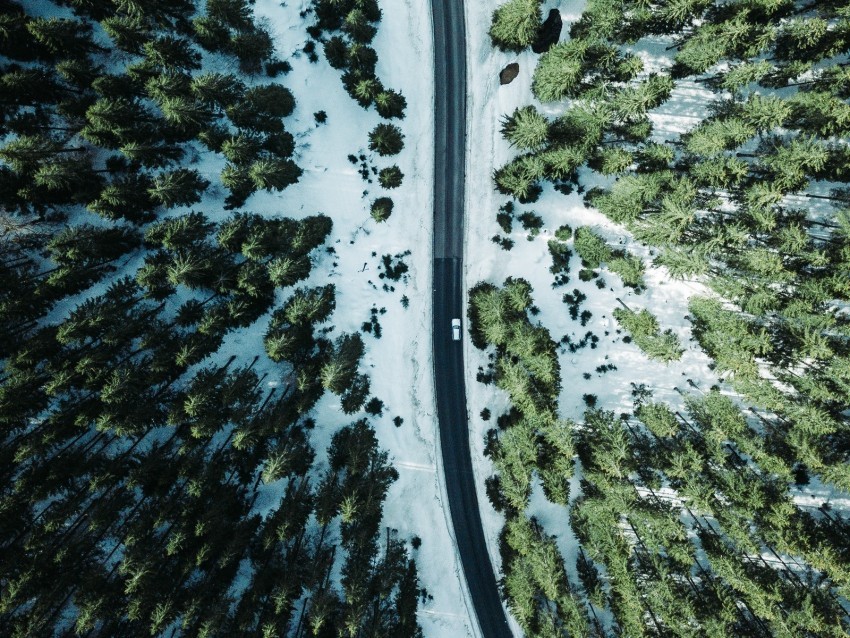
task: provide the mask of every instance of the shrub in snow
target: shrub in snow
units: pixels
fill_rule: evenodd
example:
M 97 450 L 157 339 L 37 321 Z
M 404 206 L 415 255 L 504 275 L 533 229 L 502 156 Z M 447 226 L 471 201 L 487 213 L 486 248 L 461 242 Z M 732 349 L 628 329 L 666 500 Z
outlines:
M 394 165 L 380 170 L 378 176 L 380 185 L 385 188 L 390 189 L 399 187 L 402 183 L 404 175 L 398 166 Z
M 388 197 L 381 197 L 372 202 L 370 214 L 375 221 L 380 223 L 386 221 L 391 215 L 394 207 L 394 203 L 392 199 Z
M 369 134 L 369 148 L 382 156 L 389 156 L 398 154 L 404 147 L 404 137 L 400 129 L 395 125 L 384 123 L 379 123 Z

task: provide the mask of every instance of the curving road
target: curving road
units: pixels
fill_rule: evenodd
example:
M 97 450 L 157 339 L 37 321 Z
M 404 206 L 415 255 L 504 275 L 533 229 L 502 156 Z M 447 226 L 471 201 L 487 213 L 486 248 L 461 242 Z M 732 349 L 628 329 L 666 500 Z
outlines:
M 451 340 L 451 318 L 465 318 L 463 310 L 463 240 L 465 157 L 466 89 L 465 23 L 462 0 L 432 0 L 435 60 L 435 192 L 433 263 L 433 331 L 435 388 L 445 482 L 454 533 L 467 585 L 483 638 L 512 638 L 497 587 L 495 574 L 486 547 L 480 516 L 470 454 L 462 344 Z

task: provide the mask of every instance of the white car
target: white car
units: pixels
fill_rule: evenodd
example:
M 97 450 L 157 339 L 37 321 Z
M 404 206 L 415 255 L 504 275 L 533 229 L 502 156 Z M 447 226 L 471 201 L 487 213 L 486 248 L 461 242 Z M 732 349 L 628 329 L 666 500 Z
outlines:
M 461 320 L 458 318 L 454 318 L 451 323 L 452 331 L 452 339 L 458 342 L 461 338 Z

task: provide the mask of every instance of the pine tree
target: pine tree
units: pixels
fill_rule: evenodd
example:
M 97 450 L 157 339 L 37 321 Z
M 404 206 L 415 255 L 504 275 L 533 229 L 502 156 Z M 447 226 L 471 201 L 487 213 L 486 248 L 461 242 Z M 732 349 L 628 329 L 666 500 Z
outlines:
M 532 90 L 535 96 L 542 102 L 552 102 L 577 95 L 583 74 L 583 67 L 587 50 L 587 44 L 579 39 L 556 44 L 547 52 L 542 55 L 533 75 Z
M 662 333 L 655 317 L 645 309 L 637 313 L 625 308 L 617 308 L 613 311 L 613 315 L 617 321 L 630 335 L 636 344 L 649 358 L 658 360 L 666 363 L 680 359 L 683 351 L 677 336 L 669 329 Z
M 357 7 L 349 11 L 343 20 L 342 27 L 343 32 L 347 34 L 356 42 L 363 43 L 367 43 L 371 42 L 377 32 L 377 28 L 371 23 L 376 21 L 373 15 Z
M 149 40 L 143 44 L 142 49 L 144 57 L 151 66 L 170 71 L 180 70 L 187 71 L 200 69 L 200 54 L 193 48 L 188 40 L 172 36 L 166 35 Z
M 252 75 L 260 72 L 264 63 L 272 58 L 274 50 L 274 45 L 271 37 L 268 32 L 255 26 L 251 29 L 237 31 L 232 35 L 226 48 L 239 60 L 239 68 L 241 72 Z
M 374 96 L 374 100 L 378 114 L 382 117 L 386 119 L 396 118 L 403 119 L 407 104 L 406 100 L 403 95 L 391 89 L 380 91 Z
M 269 262 L 267 267 L 270 280 L 275 286 L 282 287 L 291 286 L 304 279 L 309 275 L 312 263 L 308 257 L 304 256 L 298 258 L 286 257 L 279 257 L 274 259 Z
M 549 121 L 533 106 L 529 105 L 525 107 L 516 109 L 512 115 L 503 117 L 501 130 L 502 134 L 512 145 L 522 151 L 537 150 L 544 146 L 548 138 L 549 130 Z
M 391 156 L 400 153 L 404 145 L 403 141 L 404 137 L 400 129 L 392 124 L 380 123 L 369 134 L 369 149 L 375 151 L 381 156 Z
M 380 170 L 378 176 L 381 186 L 388 189 L 400 187 L 404 176 L 398 166 L 394 165 Z
M 210 185 L 195 169 L 177 169 L 173 171 L 161 173 L 155 177 L 148 192 L 153 200 L 166 207 L 187 206 L 200 201 L 201 193 Z
M 535 41 L 542 25 L 540 4 L 540 0 L 509 0 L 494 10 L 489 32 L 493 45 L 503 50 L 519 52 L 528 47 Z
M 394 206 L 393 200 L 388 197 L 379 197 L 371 204 L 371 217 L 377 222 L 384 222 L 391 216 Z
M 589 268 L 597 268 L 604 262 L 608 262 L 612 257 L 612 252 L 603 239 L 587 227 L 578 227 L 575 232 L 575 241 L 574 246 L 576 251 L 581 258 L 584 264 Z
M 189 98 L 181 96 L 169 96 L 164 98 L 158 103 L 166 121 L 182 131 L 192 134 L 196 133 L 209 122 L 213 114 L 208 109 L 198 102 Z
M 297 182 L 303 171 L 291 160 L 285 159 L 270 158 L 257 160 L 250 167 L 248 174 L 256 189 L 275 190 L 283 190 L 288 186 Z
M 530 203 L 536 201 L 542 191 L 539 181 L 545 174 L 546 168 L 543 158 L 533 154 L 528 154 L 517 157 L 508 164 L 494 171 L 494 179 L 498 192 L 515 197 L 522 203 Z
M 39 17 L 27 21 L 26 28 L 37 42 L 50 54 L 57 57 L 76 58 L 82 58 L 99 48 L 93 42 L 91 28 L 88 24 L 78 20 L 64 19 L 54 17 L 48 18 Z

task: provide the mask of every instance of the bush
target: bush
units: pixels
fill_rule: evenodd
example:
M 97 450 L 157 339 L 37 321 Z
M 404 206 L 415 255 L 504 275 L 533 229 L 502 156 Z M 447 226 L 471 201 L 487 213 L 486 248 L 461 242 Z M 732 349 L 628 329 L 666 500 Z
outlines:
M 567 242 L 573 238 L 573 232 L 571 226 L 565 224 L 557 228 L 555 232 L 555 238 L 563 242 Z
M 378 416 L 382 415 L 384 404 L 380 399 L 376 397 L 372 397 L 366 404 L 363 409 L 369 414 L 373 416 Z
M 503 250 L 510 251 L 514 246 L 514 242 L 511 238 L 507 237 L 503 237 L 497 234 L 490 238 L 492 242 L 500 246 Z
M 404 137 L 400 129 L 396 126 L 391 124 L 381 123 L 376 126 L 369 134 L 369 146 L 370 150 L 375 151 L 382 156 L 389 156 L 398 154 L 404 147 Z
M 581 281 L 586 282 L 592 281 L 596 276 L 597 278 L 597 273 L 593 270 L 584 268 L 579 271 L 578 275 Z
M 512 232 L 512 215 L 511 215 L 501 210 L 496 216 L 496 220 L 502 231 L 508 234 Z
M 372 202 L 370 214 L 375 221 L 380 223 L 386 221 L 391 215 L 394 207 L 394 203 L 392 199 L 388 197 L 381 197 Z
M 383 188 L 391 189 L 399 187 L 402 183 L 404 175 L 397 165 L 394 165 L 380 170 L 378 176 L 379 182 Z
M 410 251 L 405 251 L 404 253 L 400 253 L 393 256 L 386 254 L 382 256 L 382 264 L 385 271 L 379 274 L 380 279 L 386 278 L 392 281 L 398 281 L 407 273 L 409 269 L 403 258 L 410 255 Z
M 532 236 L 536 236 L 543 227 L 543 221 L 541 217 L 532 211 L 528 211 L 523 213 L 518 217 L 524 230 L 528 231 Z
M 569 273 L 569 260 L 572 254 L 569 248 L 563 242 L 556 240 L 550 240 L 547 244 L 553 262 L 549 269 L 552 274 Z

